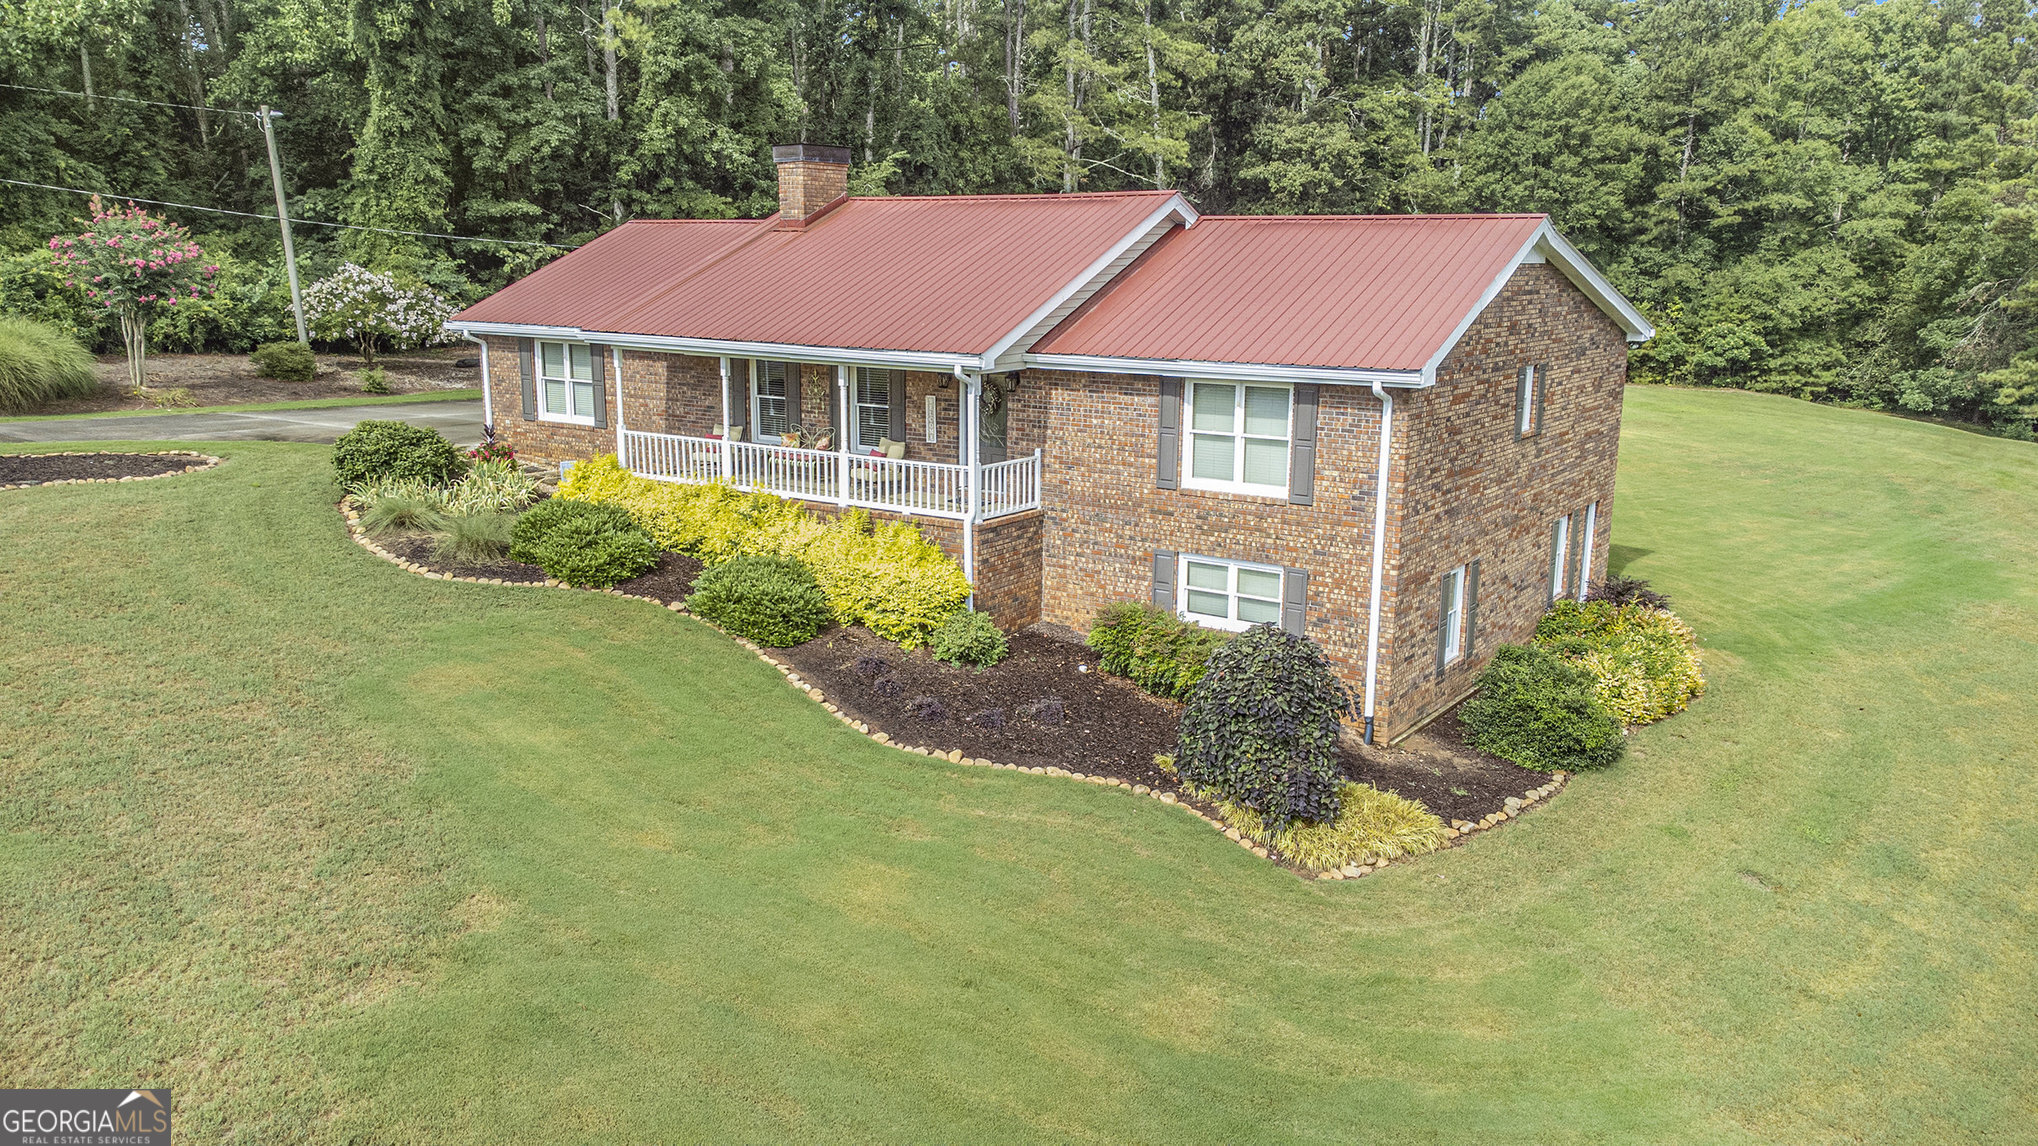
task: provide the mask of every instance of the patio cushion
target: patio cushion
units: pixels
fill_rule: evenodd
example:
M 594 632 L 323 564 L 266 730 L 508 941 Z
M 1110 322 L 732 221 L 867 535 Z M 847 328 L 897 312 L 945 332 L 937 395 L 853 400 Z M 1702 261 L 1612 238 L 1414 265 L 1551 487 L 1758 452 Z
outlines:
M 881 437 L 878 446 L 878 450 L 881 455 L 892 460 L 900 460 L 904 457 L 906 446 L 905 441 L 895 441 L 887 437 Z

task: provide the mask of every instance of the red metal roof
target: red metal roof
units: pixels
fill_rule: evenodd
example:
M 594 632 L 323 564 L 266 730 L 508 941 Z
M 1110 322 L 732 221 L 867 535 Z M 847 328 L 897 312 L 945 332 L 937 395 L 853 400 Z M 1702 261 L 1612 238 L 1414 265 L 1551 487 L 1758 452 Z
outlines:
M 455 315 L 452 322 L 466 321 L 577 327 L 613 314 L 672 284 L 715 254 L 738 242 L 758 225 L 751 220 L 630 221 L 559 258 Z
M 1418 370 L 1427 364 L 1543 223 L 1544 215 L 1417 215 L 1344 217 L 1204 217 L 1192 227 L 1174 232 L 1032 347 L 1032 353 L 1385 370 Z
M 1173 191 L 1078 194 L 850 198 L 797 230 L 777 228 L 774 220 L 704 225 L 698 238 L 669 237 L 694 225 L 639 223 L 623 226 L 456 316 L 454 320 L 570 326 L 592 331 L 749 342 L 963 354 L 981 354 L 1049 303 L 1174 197 Z

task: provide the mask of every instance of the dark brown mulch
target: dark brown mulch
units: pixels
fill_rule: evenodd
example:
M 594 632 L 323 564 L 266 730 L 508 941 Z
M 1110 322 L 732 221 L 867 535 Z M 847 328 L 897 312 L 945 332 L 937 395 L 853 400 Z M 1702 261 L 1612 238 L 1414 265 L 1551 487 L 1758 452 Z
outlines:
M 188 389 L 191 403 L 203 407 L 277 401 L 362 397 L 367 365 L 354 355 L 317 354 L 318 370 L 312 382 L 293 382 L 261 377 L 246 354 L 150 354 L 145 362 L 149 385 L 157 390 Z M 457 365 L 472 356 L 475 348 L 469 344 L 381 355 L 376 363 L 384 369 L 392 395 L 479 386 L 479 369 Z M 101 387 L 91 394 L 16 412 L 54 415 L 147 409 L 148 404 L 128 396 L 127 365 L 122 355 L 101 356 L 95 372 Z
M 628 594 L 651 597 L 667 604 L 683 600 L 691 591 L 693 582 L 703 569 L 703 563 L 692 557 L 664 551 L 659 556 L 658 564 L 649 572 L 618 584 L 617 589 Z
M 497 561 L 475 564 L 438 560 L 434 553 L 436 542 L 434 537 L 424 534 L 398 534 L 380 537 L 376 540 L 384 548 L 406 560 L 424 565 L 433 571 L 459 577 L 494 579 L 519 583 L 541 583 L 548 579 L 546 574 L 536 566 L 504 559 Z
M 139 453 L 100 453 L 80 455 L 37 454 L 16 454 L 0 455 L 0 486 L 79 479 L 159 476 L 182 471 L 189 467 L 204 464 L 204 460 L 189 454 Z
M 1391 748 L 1382 745 L 1350 747 L 1343 755 L 1344 771 L 1355 780 L 1420 801 L 1446 820 L 1476 820 L 1500 808 L 1507 796 L 1518 796 L 1549 781 L 1547 774 L 1520 767 L 1468 745 L 1455 707 Z
M 862 629 L 834 629 L 803 645 L 777 652 L 848 713 L 903 744 L 924 746 L 1027 767 L 1058 767 L 1172 790 L 1176 785 L 1153 764 L 1154 755 L 1174 751 L 1179 718 L 1176 708 L 1148 696 L 1124 680 L 1100 673 L 1091 650 L 1031 631 L 1015 634 L 1006 660 L 983 672 L 935 661 L 925 648 L 908 653 Z M 939 718 L 927 719 L 923 697 L 939 705 Z M 1060 719 L 1041 701 L 1059 699 Z

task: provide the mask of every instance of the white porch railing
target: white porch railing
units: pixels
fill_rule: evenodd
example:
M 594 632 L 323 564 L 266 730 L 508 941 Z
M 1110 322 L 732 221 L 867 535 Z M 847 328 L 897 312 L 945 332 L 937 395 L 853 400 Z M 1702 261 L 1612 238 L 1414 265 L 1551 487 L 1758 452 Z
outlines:
M 621 463 L 640 476 L 699 485 L 724 480 L 739 489 L 759 490 L 789 497 L 927 516 L 962 519 L 968 515 L 969 466 L 860 456 L 755 443 L 624 430 Z M 1040 451 L 1032 455 L 980 467 L 980 503 L 985 520 L 1040 507 Z

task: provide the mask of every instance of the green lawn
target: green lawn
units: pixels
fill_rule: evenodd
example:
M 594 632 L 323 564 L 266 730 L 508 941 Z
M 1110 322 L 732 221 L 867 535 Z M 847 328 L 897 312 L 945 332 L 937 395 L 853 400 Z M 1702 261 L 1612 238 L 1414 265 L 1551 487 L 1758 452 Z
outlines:
M 1176 809 L 1089 785 L 955 767 L 873 746 L 792 693 L 774 671 L 687 618 L 614 597 L 426 582 L 372 558 L 344 539 L 319 447 L 228 443 L 218 470 L 160 482 L 0 492 L 0 1083 L 174 1087 L 187 1141 L 1012 1140 L 1518 1142 L 1942 1142 L 2028 1138 L 2038 1100 L 2032 743 L 2038 706 L 2038 447 L 1746 393 L 1632 390 L 1614 526 L 1618 560 L 1672 594 L 1707 642 L 1711 690 L 1688 714 L 1642 732 L 1622 766 L 1578 779 L 1550 807 L 1462 848 L 1360 882 L 1308 884 L 1250 856 Z

